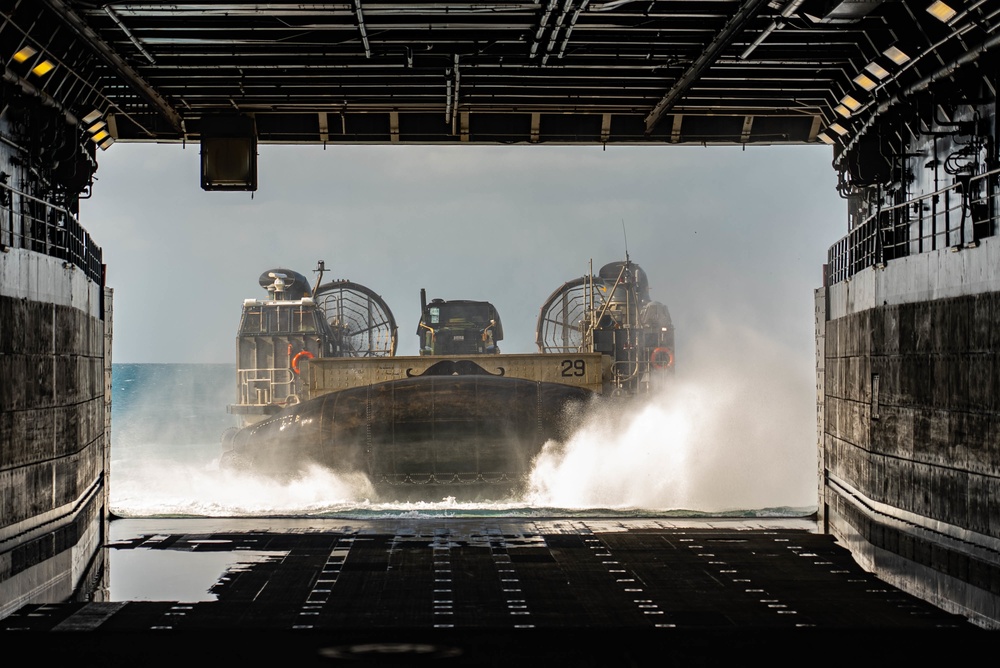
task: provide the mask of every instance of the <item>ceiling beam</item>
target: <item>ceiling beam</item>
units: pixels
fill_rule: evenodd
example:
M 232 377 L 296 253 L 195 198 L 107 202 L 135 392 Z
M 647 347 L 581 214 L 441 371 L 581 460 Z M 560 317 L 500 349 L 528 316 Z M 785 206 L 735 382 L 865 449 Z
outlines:
M 64 0 L 42 0 L 46 5 L 66 23 L 106 64 L 159 112 L 178 133 L 183 133 L 183 122 L 179 113 L 135 70 L 76 13 Z
M 747 0 L 703 51 L 700 56 L 693 61 L 686 72 L 678 78 L 674 85 L 654 107 L 645 120 L 647 135 L 651 134 L 658 123 L 681 98 L 690 87 L 719 57 L 723 51 L 767 2 L 767 0 Z

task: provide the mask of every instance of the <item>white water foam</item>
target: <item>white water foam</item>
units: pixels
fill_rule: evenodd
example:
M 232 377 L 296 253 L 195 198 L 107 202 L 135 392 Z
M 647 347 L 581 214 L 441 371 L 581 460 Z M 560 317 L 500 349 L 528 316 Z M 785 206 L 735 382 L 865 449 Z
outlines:
M 338 515 L 362 513 L 396 517 L 418 517 L 425 514 L 462 513 L 481 511 L 500 512 L 517 509 L 523 511 L 524 503 L 519 500 L 478 503 L 456 501 L 455 497 L 444 497 L 439 501 L 385 502 L 378 500 L 368 479 L 363 474 L 341 474 L 315 464 L 294 478 L 281 480 L 253 473 L 219 468 L 218 459 L 198 465 L 174 461 L 160 454 L 140 460 L 126 460 L 112 465 L 111 511 L 121 517 L 197 516 L 210 517 L 241 517 Z
M 112 464 L 111 507 L 115 514 L 127 517 L 189 515 L 216 517 L 294 515 L 334 512 L 345 507 L 355 507 L 373 496 L 367 479 L 362 475 L 343 476 L 318 466 L 311 467 L 304 475 L 293 479 L 281 480 L 246 472 L 220 469 L 217 458 L 206 464 L 195 465 L 171 460 L 162 452 L 153 457 Z
M 566 508 L 629 508 L 686 509 L 712 512 L 785 506 L 810 507 L 816 506 L 815 457 L 815 431 L 811 370 L 782 346 L 748 329 L 737 331 L 716 324 L 681 359 L 681 371 L 662 392 L 620 413 L 610 406 L 595 406 L 582 421 L 582 427 L 564 444 L 548 443 L 536 462 L 529 499 L 535 505 Z

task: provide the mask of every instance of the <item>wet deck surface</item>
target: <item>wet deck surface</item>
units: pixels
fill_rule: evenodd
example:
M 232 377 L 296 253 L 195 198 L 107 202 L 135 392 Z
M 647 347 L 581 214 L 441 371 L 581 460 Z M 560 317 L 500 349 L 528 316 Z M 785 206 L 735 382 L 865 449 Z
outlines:
M 229 553 L 232 559 L 210 589 L 217 601 L 183 602 L 145 600 L 29 606 L 0 622 L 5 642 L 33 644 L 55 659 L 94 654 L 106 664 L 165 662 L 164 646 L 212 656 L 302 663 L 432 661 L 455 665 L 507 665 L 554 653 L 579 665 L 653 665 L 668 657 L 686 663 L 775 651 L 828 650 L 830 642 L 867 644 L 866 658 L 921 658 L 954 642 L 973 645 L 997 638 L 892 587 L 859 568 L 848 552 L 805 520 L 742 521 L 438 519 L 259 523 L 259 528 L 208 521 L 138 521 L 114 531 L 110 566 L 115 569 L 115 554 L 172 552 L 176 570 L 183 573 L 186 554 Z M 139 577 L 154 579 L 177 575 L 150 570 Z M 49 631 L 82 631 L 74 634 L 40 633 Z

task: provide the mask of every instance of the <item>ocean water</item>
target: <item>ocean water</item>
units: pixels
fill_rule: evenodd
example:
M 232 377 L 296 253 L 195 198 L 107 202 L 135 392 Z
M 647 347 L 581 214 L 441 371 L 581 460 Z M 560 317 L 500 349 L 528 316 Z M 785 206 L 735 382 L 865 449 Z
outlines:
M 744 411 L 725 393 L 702 382 L 674 387 L 669 396 L 643 400 L 625 412 L 595 409 L 579 417 L 580 429 L 565 443 L 549 443 L 537 460 L 529 491 L 522 497 L 487 503 L 458 503 L 447 497 L 435 503 L 383 503 L 375 501 L 365 479 L 345 476 L 317 467 L 294 481 L 280 481 L 249 473 L 220 469 L 221 437 L 237 421 L 225 411 L 236 395 L 235 366 L 221 364 L 113 364 L 110 510 L 119 517 L 304 517 L 355 518 L 443 516 L 564 517 L 801 517 L 816 510 L 809 497 L 802 498 L 802 464 L 781 471 L 790 457 L 782 446 L 781 427 L 752 403 Z

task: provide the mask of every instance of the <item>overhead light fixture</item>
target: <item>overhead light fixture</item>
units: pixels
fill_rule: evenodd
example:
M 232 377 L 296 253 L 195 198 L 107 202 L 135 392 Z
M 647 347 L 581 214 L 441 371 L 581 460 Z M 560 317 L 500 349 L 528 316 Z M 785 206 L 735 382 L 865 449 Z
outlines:
M 95 109 L 82 118 L 82 122 L 85 124 L 90 124 L 102 117 L 102 112 Z
M 828 126 L 828 129 L 835 131 L 838 134 L 842 136 L 847 134 L 847 129 L 839 123 L 835 122 Z
M 841 103 L 852 111 L 857 111 L 857 109 L 861 107 L 861 103 L 851 95 L 847 94 L 841 99 Z
M 946 23 L 952 19 L 958 12 L 946 3 L 940 0 L 937 0 L 927 7 L 927 11 L 936 18 L 941 21 Z
M 891 46 L 882 53 L 896 64 L 901 65 L 910 60 L 910 56 L 897 47 L 895 46 Z
M 87 132 L 93 134 L 104 127 L 108 124 L 104 120 L 100 120 L 87 128 Z
M 852 112 L 844 104 L 838 104 L 834 109 L 835 112 L 846 118 L 850 117 Z
M 200 124 L 201 144 L 201 172 L 202 188 L 207 191 L 221 190 L 236 191 L 255 191 L 257 187 L 257 136 L 254 118 L 246 115 L 221 114 L 203 117 Z
M 816 138 L 828 145 L 832 145 L 835 141 L 833 139 L 824 133 L 819 133 Z
M 55 64 L 48 60 L 44 59 L 32 68 L 31 72 L 37 76 L 42 76 L 46 74 L 50 71 L 55 68 Z
M 100 143 L 99 146 L 102 150 L 107 150 L 115 141 L 114 136 L 109 136 L 106 140 Z
M 877 78 L 878 80 L 882 80 L 889 76 L 889 71 L 883 67 L 877 62 L 874 61 L 865 66 L 865 70 Z
M 95 143 L 99 143 L 106 138 L 110 136 L 110 133 L 106 130 L 101 130 L 92 136 L 91 138 Z
M 25 62 L 37 53 L 37 50 L 30 46 L 25 46 L 22 48 L 13 55 L 13 58 L 16 62 L 21 63 Z
M 869 91 L 873 90 L 877 85 L 877 82 L 865 74 L 861 73 L 854 78 L 854 82 L 866 90 Z

